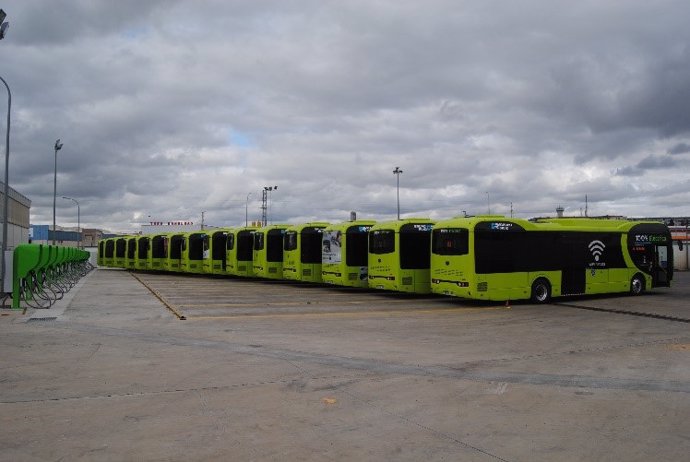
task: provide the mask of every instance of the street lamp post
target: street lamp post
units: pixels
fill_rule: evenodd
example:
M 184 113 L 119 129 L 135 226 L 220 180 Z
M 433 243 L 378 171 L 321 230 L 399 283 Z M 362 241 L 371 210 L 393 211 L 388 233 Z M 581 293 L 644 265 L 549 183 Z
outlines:
M 78 216 L 77 215 L 78 221 L 78 233 L 79 235 L 78 248 L 82 249 L 82 235 L 80 225 L 80 206 L 79 202 L 75 199 L 70 197 L 64 196 L 61 198 L 74 201 L 77 206 Z
M 399 189 L 399 182 L 400 174 L 404 173 L 403 172 L 400 168 L 396 166 L 394 171 L 392 172 L 396 175 L 397 191 L 397 219 L 400 220 L 400 210 Z
M 1 272 L 0 277 L 0 292 L 5 292 L 5 278 L 6 268 L 5 255 L 7 248 L 8 195 L 9 193 L 9 166 L 10 144 L 10 125 L 11 103 L 11 92 L 7 83 L 1 76 L 0 79 L 6 88 L 8 94 L 7 117 L 6 135 L 5 158 L 4 187 L 2 230 L 2 253 L 0 257 L 1 262 L 0 267 Z M 5 37 L 9 23 L 4 21 L 6 14 L 4 10 L 0 9 L 0 41 Z
M 57 139 L 54 146 L 55 161 L 54 176 L 54 187 L 53 210 L 53 237 L 52 244 L 55 245 L 56 243 L 56 187 L 57 181 L 56 183 L 57 173 L 57 152 L 61 149 L 63 145 L 60 141 L 60 139 Z
M 268 223 L 268 216 L 270 196 L 270 191 L 277 190 L 277 186 L 268 186 L 263 188 L 262 195 L 262 223 L 265 227 Z
M 8 215 L 9 177 L 10 134 L 11 94 L 10 89 L 4 78 L 0 77 L 0 79 L 6 88 L 8 94 L 7 115 L 6 132 L 5 155 L 4 189 L 3 206 L 2 231 L 2 255 L 0 256 L 2 273 L 0 276 L 0 286 L 2 286 L 2 292 L 4 292 L 4 283 L 6 267 L 5 258 L 5 254 L 7 249 Z
M 248 225 L 248 201 L 251 195 L 251 193 L 248 193 L 246 197 L 245 206 L 245 227 L 249 226 Z

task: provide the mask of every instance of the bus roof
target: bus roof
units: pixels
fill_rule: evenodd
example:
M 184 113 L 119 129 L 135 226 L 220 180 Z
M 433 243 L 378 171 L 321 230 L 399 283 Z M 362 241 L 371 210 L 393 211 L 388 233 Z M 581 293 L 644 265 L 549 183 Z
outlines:
M 259 230 L 260 228 L 256 226 L 243 226 L 239 227 L 227 228 L 227 233 L 230 234 L 237 234 L 240 232 L 247 231 L 251 232 Z
M 483 215 L 470 217 L 458 217 L 437 222 L 434 229 L 445 228 L 451 228 L 458 227 L 473 230 L 476 225 L 480 223 L 492 222 L 501 223 L 513 223 L 518 225 L 528 231 L 534 231 L 541 230 L 546 231 L 550 230 L 577 231 L 601 231 L 603 230 L 625 232 L 629 230 L 634 226 L 642 223 L 649 224 L 657 224 L 662 225 L 663 223 L 655 221 L 633 221 L 617 219 L 573 218 L 542 218 L 535 221 L 494 215 Z
M 341 222 L 336 224 L 332 224 L 328 226 L 323 230 L 328 231 L 339 231 L 344 232 L 348 230 L 349 228 L 353 227 L 366 226 L 370 227 L 376 224 L 376 221 L 372 220 L 357 220 L 351 221 Z
M 288 230 L 291 231 L 302 231 L 303 229 L 312 227 L 315 228 L 325 228 L 331 224 L 327 222 L 308 222 L 306 223 L 305 223 L 294 225 L 289 226 Z
M 409 218 L 405 219 L 397 220 L 385 222 L 380 222 L 373 225 L 371 231 L 382 230 L 390 230 L 399 231 L 402 226 L 409 224 L 434 224 L 435 222 L 428 218 Z
M 264 234 L 269 231 L 277 229 L 280 230 L 284 230 L 288 228 L 293 225 L 287 224 L 271 224 L 273 225 L 268 225 L 254 230 L 255 232 Z

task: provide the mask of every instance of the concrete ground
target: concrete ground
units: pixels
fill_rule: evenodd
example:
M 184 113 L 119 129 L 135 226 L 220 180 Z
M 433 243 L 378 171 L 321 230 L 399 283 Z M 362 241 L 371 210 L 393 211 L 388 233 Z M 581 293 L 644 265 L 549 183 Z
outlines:
M 489 304 L 439 297 L 422 297 L 266 281 L 136 273 L 100 269 L 89 274 L 67 299 L 47 311 L 0 311 L 0 461 L 177 461 L 206 460 L 271 461 L 386 460 L 415 461 L 675 461 L 690 460 L 690 322 L 690 277 L 689 273 L 678 273 L 673 289 L 661 289 L 640 297 L 571 298 L 544 306 Z M 662 317 L 595 311 L 591 309 L 635 311 Z

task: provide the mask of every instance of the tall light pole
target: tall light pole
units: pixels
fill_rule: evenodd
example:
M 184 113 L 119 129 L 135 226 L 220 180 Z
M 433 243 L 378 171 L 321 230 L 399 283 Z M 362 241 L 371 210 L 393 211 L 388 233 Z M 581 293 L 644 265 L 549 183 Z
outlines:
M 269 208 L 268 206 L 269 200 L 269 195 L 272 190 L 277 190 L 277 186 L 269 186 L 263 188 L 262 195 L 262 223 L 265 227 L 268 223 L 268 212 Z
M 0 77 L 0 79 L 6 88 L 8 93 L 7 116 L 6 132 L 5 155 L 4 189 L 3 206 L 2 231 L 2 254 L 0 258 L 2 260 L 1 267 L 2 271 L 0 284 L 4 293 L 4 282 L 6 266 L 5 259 L 5 255 L 7 248 L 8 216 L 9 176 L 10 135 L 11 94 L 10 89 L 4 78 Z
M 396 166 L 394 171 L 392 172 L 396 175 L 397 189 L 397 219 L 400 220 L 400 210 L 399 189 L 399 182 L 400 174 L 404 173 L 403 172 L 400 168 Z
M 490 215 L 491 215 L 490 202 L 490 194 L 487 190 L 486 195 L 487 193 L 487 214 Z
M 62 196 L 63 199 L 65 199 L 74 201 L 77 206 L 78 216 L 78 231 L 79 237 L 78 244 L 78 248 L 82 249 L 82 235 L 80 225 L 80 206 L 79 202 L 75 199 L 67 196 Z
M 5 256 L 7 248 L 7 221 L 8 216 L 9 174 L 10 137 L 11 92 L 8 84 L 1 76 L 0 79 L 6 88 L 8 94 L 7 117 L 6 134 L 5 157 L 4 188 L 3 208 L 2 229 L 2 253 L 0 256 L 1 263 L 0 286 L 2 289 L 0 292 L 4 292 L 4 282 L 6 269 Z M 0 9 L 0 40 L 4 38 L 9 23 L 4 22 L 6 15 L 4 10 Z
M 60 143 L 60 139 L 57 139 L 54 146 L 55 161 L 54 176 L 54 187 L 53 210 L 53 237 L 52 244 L 55 245 L 56 243 L 56 194 L 57 162 L 57 153 L 64 145 Z
M 248 193 L 246 197 L 245 206 L 245 227 L 249 226 L 248 225 L 248 202 L 251 195 L 251 193 Z

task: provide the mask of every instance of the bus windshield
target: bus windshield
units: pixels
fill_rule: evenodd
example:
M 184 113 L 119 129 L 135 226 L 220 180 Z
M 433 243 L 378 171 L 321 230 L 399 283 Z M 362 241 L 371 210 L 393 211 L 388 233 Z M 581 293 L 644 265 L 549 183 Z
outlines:
M 465 255 L 469 253 L 469 234 L 467 229 L 459 228 L 445 228 L 432 231 L 432 249 L 434 254 L 441 255 Z

